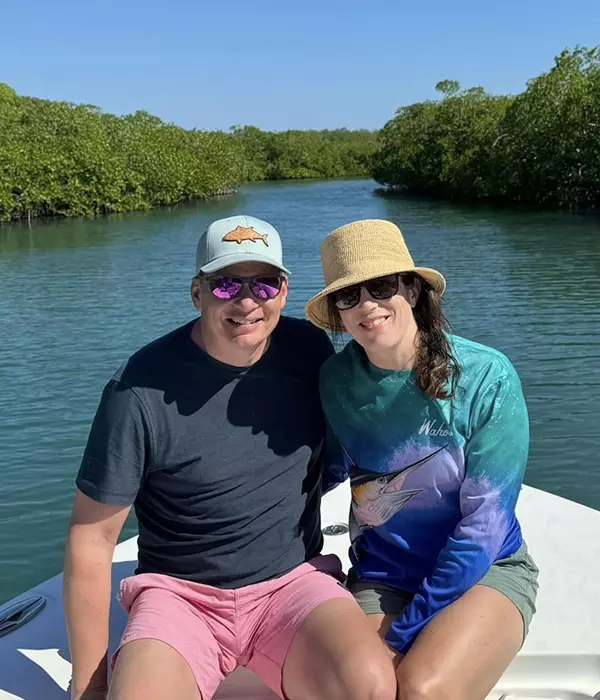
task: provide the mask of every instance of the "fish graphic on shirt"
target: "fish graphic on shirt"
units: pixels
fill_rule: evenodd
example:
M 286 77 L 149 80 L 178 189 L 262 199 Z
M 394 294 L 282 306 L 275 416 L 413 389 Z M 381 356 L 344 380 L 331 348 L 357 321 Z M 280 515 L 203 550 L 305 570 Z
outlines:
M 236 228 L 226 234 L 222 239 L 222 241 L 229 242 L 236 242 L 238 245 L 245 241 L 249 241 L 253 242 L 258 241 L 262 241 L 268 247 L 268 234 L 260 234 L 254 230 L 253 226 L 247 227 L 238 226 Z
M 424 489 L 403 489 L 405 482 L 410 474 L 428 462 L 445 449 L 448 445 L 444 446 L 403 469 L 387 473 L 376 473 L 356 468 L 352 470 L 351 480 L 352 500 L 352 512 L 357 525 L 361 530 L 378 527 L 384 524 L 396 515 L 408 501 Z

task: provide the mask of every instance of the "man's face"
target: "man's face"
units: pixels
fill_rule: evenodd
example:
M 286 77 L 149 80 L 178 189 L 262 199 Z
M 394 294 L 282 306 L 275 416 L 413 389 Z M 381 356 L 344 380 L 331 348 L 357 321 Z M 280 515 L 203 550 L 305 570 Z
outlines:
M 240 349 L 245 348 L 251 351 L 265 342 L 276 327 L 286 303 L 288 287 L 287 281 L 278 269 L 267 264 L 250 262 L 236 264 L 201 278 L 194 278 L 192 282 L 192 298 L 197 309 L 201 310 L 203 328 L 217 348 L 222 348 L 225 354 L 233 345 Z M 244 283 L 240 294 L 232 298 L 240 285 L 236 278 L 255 278 L 254 290 L 258 296 L 253 293 L 249 283 Z M 274 298 L 268 298 L 275 293 Z

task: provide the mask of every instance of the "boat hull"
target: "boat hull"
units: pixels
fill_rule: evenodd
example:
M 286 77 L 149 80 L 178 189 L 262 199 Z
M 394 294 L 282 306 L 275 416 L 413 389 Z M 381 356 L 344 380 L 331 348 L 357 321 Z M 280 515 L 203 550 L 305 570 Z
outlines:
M 558 698 L 572 700 L 600 697 L 600 512 L 529 487 L 524 487 L 518 504 L 518 514 L 529 549 L 540 569 L 538 609 L 531 626 L 530 634 L 520 653 L 492 693 L 492 698 Z M 42 594 L 46 600 L 40 611 L 25 624 L 0 638 L 0 700 L 68 700 L 71 668 L 62 604 L 62 575 L 57 575 L 10 602 Z M 350 494 L 346 483 L 326 496 L 323 503 L 323 523 L 326 553 L 336 553 L 348 567 L 348 536 L 339 525 L 347 522 Z M 249 671 L 240 668 L 222 684 L 215 700 L 272 700 L 276 697 Z M 120 580 L 134 571 L 137 554 L 137 538 L 131 538 L 116 547 L 112 573 L 113 592 L 117 591 Z M 113 597 L 110 621 L 110 651 L 115 649 L 125 624 L 125 614 Z

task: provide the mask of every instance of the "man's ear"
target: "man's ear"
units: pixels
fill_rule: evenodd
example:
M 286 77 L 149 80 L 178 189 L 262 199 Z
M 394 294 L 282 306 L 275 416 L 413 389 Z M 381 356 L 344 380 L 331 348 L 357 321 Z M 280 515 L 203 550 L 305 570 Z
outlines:
M 287 277 L 286 276 L 283 280 L 280 295 L 282 296 L 281 303 L 281 308 L 283 309 L 286 305 L 287 301 L 287 297 L 289 290 L 289 286 Z
M 196 277 L 194 277 L 191 282 L 190 291 L 190 295 L 195 308 L 199 311 L 201 311 L 201 295 L 200 280 Z

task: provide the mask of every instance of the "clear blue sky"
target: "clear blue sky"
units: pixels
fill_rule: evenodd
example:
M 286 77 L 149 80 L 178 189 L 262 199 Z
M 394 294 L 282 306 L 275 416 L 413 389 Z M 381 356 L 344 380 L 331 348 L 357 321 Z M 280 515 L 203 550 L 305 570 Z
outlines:
M 434 96 L 433 86 L 439 79 L 458 79 L 463 86 L 481 85 L 493 93 L 514 93 L 523 90 L 528 79 L 551 67 L 554 56 L 567 46 L 600 44 L 600 0 L 444 1 L 360 0 L 305 0 L 301 2 L 248 0 L 102 0 L 2 0 L 0 14 L 0 82 L 7 82 L 20 94 L 94 104 L 109 112 L 121 114 L 143 109 L 182 126 L 224 130 L 235 124 L 253 124 L 265 129 L 306 128 L 380 128 L 399 106 Z

